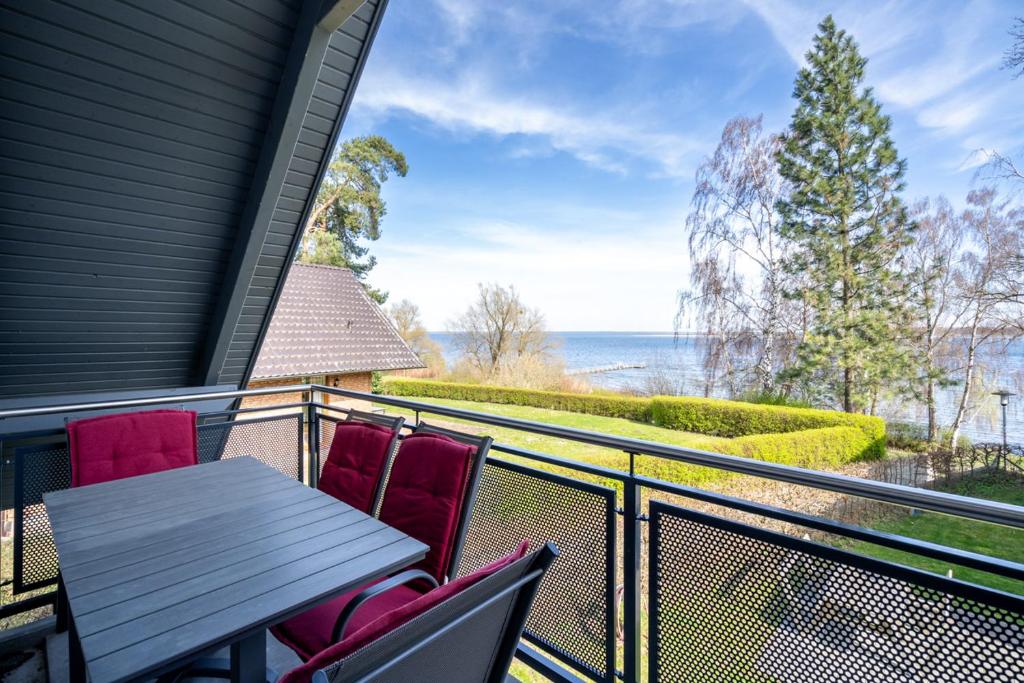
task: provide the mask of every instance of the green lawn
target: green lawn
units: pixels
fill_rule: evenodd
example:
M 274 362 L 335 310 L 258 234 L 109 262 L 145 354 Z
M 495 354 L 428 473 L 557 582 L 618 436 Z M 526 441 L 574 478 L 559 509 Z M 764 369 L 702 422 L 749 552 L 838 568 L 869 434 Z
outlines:
M 551 424 L 685 447 L 706 447 L 722 439 L 649 425 L 625 419 L 521 406 L 428 398 L 414 400 L 472 411 Z M 491 435 L 497 442 L 561 457 L 626 471 L 629 466 L 628 456 L 622 452 L 567 440 L 508 429 L 465 422 L 466 431 Z M 681 483 L 695 485 L 722 478 L 728 474 L 713 469 L 672 462 L 657 458 L 637 458 L 637 473 Z M 423 414 L 422 419 L 427 422 L 461 423 L 453 418 Z M 404 411 L 385 406 L 389 413 L 406 415 L 411 421 L 413 411 Z M 530 465 L 544 467 L 532 460 Z
M 999 525 L 953 517 L 936 513 L 923 513 L 880 520 L 871 525 L 879 530 L 1014 561 L 1019 563 L 1024 562 L 1024 531 Z M 941 574 L 951 569 L 955 578 L 1018 594 L 1024 594 L 1024 582 L 992 575 L 978 570 L 951 565 L 947 563 L 865 543 L 851 543 L 851 550 Z M 952 493 L 999 501 L 1024 506 L 1024 478 L 1005 475 L 991 475 L 986 477 L 969 478 L 946 490 Z

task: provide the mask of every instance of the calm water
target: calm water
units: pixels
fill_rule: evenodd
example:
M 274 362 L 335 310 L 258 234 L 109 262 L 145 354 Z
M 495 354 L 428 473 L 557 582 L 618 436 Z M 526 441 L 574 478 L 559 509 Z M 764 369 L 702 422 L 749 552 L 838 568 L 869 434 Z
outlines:
M 552 334 L 560 342 L 560 351 L 569 370 L 624 363 L 647 365 L 642 369 L 630 369 L 586 375 L 586 379 L 593 385 L 617 390 L 644 389 L 653 381 L 652 377 L 667 380 L 676 393 L 702 395 L 702 377 L 703 337 L 696 335 L 682 335 L 677 338 L 671 333 L 619 332 L 567 332 Z M 1016 341 L 999 361 L 989 361 L 994 370 L 999 370 L 998 376 L 986 377 L 986 383 L 994 386 L 1000 384 L 1022 394 L 1020 378 L 1024 371 L 1024 343 Z M 1001 427 L 998 397 L 986 397 L 978 413 L 964 430 L 966 435 L 976 440 L 1001 441 Z M 1024 443 L 1024 396 L 1013 396 L 1007 412 L 1007 431 L 1010 441 Z M 903 403 L 883 406 L 883 415 L 888 418 L 924 424 L 924 407 Z M 955 412 L 958 388 L 954 387 L 939 392 L 939 423 L 948 424 Z M 445 333 L 430 333 L 440 343 L 450 363 L 457 357 L 452 344 L 452 335 Z

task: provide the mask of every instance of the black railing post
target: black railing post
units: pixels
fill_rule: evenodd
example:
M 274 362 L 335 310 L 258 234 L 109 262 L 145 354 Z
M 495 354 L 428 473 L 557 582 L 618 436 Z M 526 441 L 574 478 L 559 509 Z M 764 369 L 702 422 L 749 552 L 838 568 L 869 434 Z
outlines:
M 318 392 L 311 391 L 304 394 L 305 404 L 305 417 L 307 424 L 307 456 L 306 460 L 307 484 L 312 487 L 316 487 L 319 473 L 319 427 L 318 410 L 314 403 L 319 399 Z
M 624 645 L 623 680 L 629 683 L 636 683 L 640 681 L 641 665 L 641 610 L 640 599 L 641 595 L 642 515 L 640 489 L 636 482 L 634 465 L 635 453 L 629 453 L 630 465 L 630 478 L 624 484 L 623 546 L 624 552 L 623 581 L 623 621 Z

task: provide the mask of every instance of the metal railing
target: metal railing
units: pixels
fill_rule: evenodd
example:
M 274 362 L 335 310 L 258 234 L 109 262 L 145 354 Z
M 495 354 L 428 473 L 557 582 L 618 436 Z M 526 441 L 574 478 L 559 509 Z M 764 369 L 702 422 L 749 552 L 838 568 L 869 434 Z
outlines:
M 408 400 L 316 385 L 295 386 L 0 411 L 0 434 L 4 419 L 110 410 L 301 392 L 305 400 L 288 406 L 300 412 L 253 417 L 281 406 L 204 413 L 199 427 L 203 460 L 251 454 L 290 474 L 313 482 L 332 437 L 330 414 L 346 408 L 321 400 L 326 396 L 367 401 L 409 414 L 416 425 L 423 416 L 534 434 L 621 452 L 626 465 L 620 470 L 499 443 L 492 448 L 475 507 L 461 572 L 469 571 L 501 555 L 522 538 L 556 541 L 563 551 L 543 587 L 529 621 L 519 659 L 556 681 L 599 680 L 847 680 L 859 670 L 866 680 L 1004 680 L 1024 675 L 1024 599 L 1015 595 L 883 561 L 809 538 L 806 533 L 891 549 L 1024 582 L 1024 564 L 870 529 L 859 525 L 638 474 L 639 459 L 664 459 L 872 501 L 1024 529 L 1024 507 L 967 497 Z M 4 509 L 14 511 L 13 590 L 19 594 L 44 589 L 57 570 L 40 501 L 43 490 L 67 485 L 67 455 L 61 430 L 0 436 Z M 0 617 L 40 606 L 52 598 L 46 593 L 0 607 Z M 768 527 L 764 522 L 789 524 L 785 533 Z M 685 506 L 653 499 L 665 495 Z

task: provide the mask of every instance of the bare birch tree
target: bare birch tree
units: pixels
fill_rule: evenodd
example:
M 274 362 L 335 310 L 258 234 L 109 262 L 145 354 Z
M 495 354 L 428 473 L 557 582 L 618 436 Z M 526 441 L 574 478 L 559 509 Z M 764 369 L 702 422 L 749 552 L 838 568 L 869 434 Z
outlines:
M 690 288 L 680 294 L 676 324 L 678 329 L 690 313 L 695 313 L 708 337 L 705 358 L 705 393 L 711 392 L 717 379 L 724 376 L 732 393 L 748 382 L 750 374 L 761 392 L 775 392 L 775 376 L 783 346 L 791 335 L 787 320 L 784 290 L 786 243 L 778 235 L 779 218 L 775 206 L 784 189 L 784 183 L 777 171 L 776 154 L 780 144 L 777 136 L 764 133 L 761 117 L 751 118 L 739 116 L 727 122 L 717 148 L 698 168 L 691 210 L 686 220 L 691 267 Z
M 912 217 L 917 225 L 913 243 L 905 248 L 902 261 L 907 271 L 905 281 L 910 285 L 909 309 L 914 315 L 915 333 L 912 337 L 920 371 L 910 391 L 927 406 L 927 440 L 935 442 L 938 436 L 936 394 L 937 388 L 951 385 L 949 357 L 952 351 L 952 342 L 969 312 L 964 300 L 957 296 L 957 259 L 963 245 L 964 236 L 962 221 L 946 198 L 941 196 L 933 202 L 926 198 L 912 206 Z
M 963 219 L 967 243 L 961 257 L 957 277 L 958 294 L 965 309 L 963 336 L 963 364 L 961 370 L 962 388 L 951 427 L 950 444 L 954 449 L 975 398 L 981 350 L 998 343 L 1007 344 L 1021 332 L 1021 303 L 1018 286 L 1021 279 L 1022 239 L 1024 232 L 1024 209 L 1013 209 L 990 188 L 970 192 L 968 199 L 969 208 L 964 212 Z

